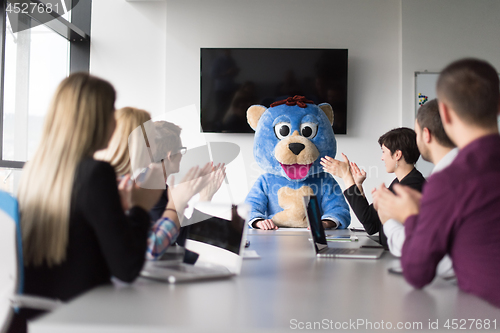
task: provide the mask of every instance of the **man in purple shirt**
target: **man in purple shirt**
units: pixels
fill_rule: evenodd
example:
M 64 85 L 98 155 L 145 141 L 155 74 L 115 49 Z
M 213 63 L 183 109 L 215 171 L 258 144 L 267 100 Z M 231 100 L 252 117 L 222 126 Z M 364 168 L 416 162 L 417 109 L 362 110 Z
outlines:
M 392 218 L 405 222 L 406 239 L 403 247 L 401 260 L 405 279 L 416 288 L 421 288 L 430 283 L 435 277 L 436 266 L 446 253 L 452 258 L 459 288 L 482 298 L 500 308 L 500 220 L 500 136 L 498 131 L 497 116 L 499 112 L 499 78 L 495 69 L 489 63 L 475 59 L 464 59 L 455 62 L 446 67 L 439 76 L 437 87 L 440 114 L 444 128 L 447 134 L 460 150 L 454 162 L 445 170 L 430 177 L 421 195 L 401 186 L 395 187 L 396 195 L 381 186 L 378 206 L 381 220 Z

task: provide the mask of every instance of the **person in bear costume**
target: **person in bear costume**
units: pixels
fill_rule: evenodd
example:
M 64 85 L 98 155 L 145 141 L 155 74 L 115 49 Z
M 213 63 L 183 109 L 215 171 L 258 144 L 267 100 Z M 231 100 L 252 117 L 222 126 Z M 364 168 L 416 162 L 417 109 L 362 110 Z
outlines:
M 302 96 L 295 96 L 273 103 L 269 108 L 259 105 L 254 105 L 248 108 L 247 113 L 248 124 L 256 131 L 253 149 L 254 157 L 260 167 L 265 171 L 256 181 L 245 200 L 251 207 L 249 218 L 249 225 L 254 228 L 267 229 L 275 229 L 279 227 L 308 227 L 303 201 L 304 196 L 316 195 L 320 204 L 322 220 L 325 227 L 345 229 L 350 225 L 350 212 L 340 187 L 331 175 L 324 172 L 320 162 L 321 157 L 336 155 L 336 139 L 332 129 L 333 119 L 333 111 L 330 105 L 326 103 L 316 105 Z

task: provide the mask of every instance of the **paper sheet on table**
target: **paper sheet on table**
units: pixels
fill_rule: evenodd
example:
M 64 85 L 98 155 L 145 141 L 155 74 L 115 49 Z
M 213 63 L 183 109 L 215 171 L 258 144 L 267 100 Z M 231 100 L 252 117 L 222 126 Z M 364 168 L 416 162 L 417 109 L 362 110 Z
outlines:
M 245 249 L 243 253 L 243 259 L 259 259 L 260 257 L 260 255 L 254 250 L 249 250 Z
M 290 231 L 299 232 L 297 231 L 305 232 L 309 232 L 311 231 L 306 228 L 288 228 L 282 227 L 284 228 L 279 228 L 276 230 L 274 231 Z

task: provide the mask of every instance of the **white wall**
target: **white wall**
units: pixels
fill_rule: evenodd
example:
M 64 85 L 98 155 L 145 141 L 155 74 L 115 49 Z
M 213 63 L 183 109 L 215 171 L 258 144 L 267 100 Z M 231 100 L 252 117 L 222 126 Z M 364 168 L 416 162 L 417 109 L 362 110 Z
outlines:
M 414 112 L 414 71 L 439 71 L 448 63 L 461 57 L 474 56 L 488 60 L 500 71 L 500 19 L 500 2 L 495 0 L 272 0 L 237 1 L 233 0 L 166 0 L 162 2 L 126 2 L 122 0 L 93 1 L 91 65 L 91 72 L 110 80 L 119 91 L 117 106 L 133 105 L 147 109 L 156 115 L 191 104 L 199 105 L 199 47 L 218 47 L 349 48 L 348 136 L 338 136 L 338 150 L 371 171 L 366 187 L 370 189 L 384 181 L 388 183 L 393 177 L 385 173 L 377 142 L 379 135 L 392 128 L 403 125 L 413 128 Z M 247 183 L 250 187 L 259 174 L 252 152 L 253 135 L 211 134 L 207 136 L 210 141 L 230 141 L 238 144 L 242 149 L 248 169 Z
M 403 125 L 412 126 L 415 118 L 414 91 L 414 72 L 427 70 L 433 72 L 438 72 L 451 62 L 464 57 L 477 57 L 488 61 L 500 72 L 500 0 L 402 0 L 402 69 Z
M 167 0 L 166 106 L 169 111 L 193 102 L 199 108 L 200 98 L 199 58 L 201 47 L 263 47 L 286 48 L 349 48 L 348 136 L 337 136 L 339 152 L 345 152 L 350 158 L 366 168 L 371 168 L 371 176 L 367 183 L 369 189 L 393 178 L 385 173 L 377 140 L 380 134 L 399 125 L 400 85 L 400 0 L 373 1 L 367 0 L 272 0 L 235 1 L 231 0 L 187 0 L 181 1 Z M 244 153 L 244 160 L 249 167 L 248 182 L 250 187 L 260 173 L 252 154 L 253 135 L 211 134 L 207 136 L 209 141 L 230 141 L 239 144 Z
M 91 51 L 90 72 L 110 81 L 115 87 L 118 93 L 116 107 L 133 106 L 145 109 L 153 113 L 163 112 L 165 108 L 165 72 L 166 2 L 126 2 L 122 0 L 98 0 L 92 2 Z
M 191 104 L 200 105 L 199 47 L 349 48 L 348 136 L 337 136 L 339 150 L 370 172 L 365 188 L 370 189 L 385 181 L 388 185 L 394 176 L 386 174 L 377 140 L 380 134 L 400 125 L 401 57 L 401 0 L 258 0 L 246 1 L 224 0 L 167 0 L 163 2 L 128 2 L 121 0 L 93 1 L 92 27 L 91 72 L 110 80 L 119 92 L 117 107 L 128 105 L 140 107 L 152 112 L 154 116 Z M 260 173 L 252 154 L 253 135 L 211 134 L 207 135 L 208 141 L 231 141 L 241 146 L 248 173 L 246 179 L 250 187 Z
M 500 31 L 500 0 L 402 0 L 402 125 L 413 128 L 415 116 L 415 83 L 414 72 L 419 71 L 440 72 L 446 65 L 455 60 L 465 57 L 476 57 L 487 60 L 500 71 L 500 45 L 499 41 Z M 426 176 L 432 169 L 432 164 L 425 162 L 421 158 L 416 165 Z

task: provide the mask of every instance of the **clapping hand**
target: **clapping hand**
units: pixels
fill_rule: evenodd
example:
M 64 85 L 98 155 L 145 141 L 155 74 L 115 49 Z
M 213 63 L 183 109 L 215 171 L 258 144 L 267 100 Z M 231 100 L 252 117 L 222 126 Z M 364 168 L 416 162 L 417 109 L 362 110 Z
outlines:
M 131 175 L 127 173 L 121 180 L 118 187 L 119 194 L 122 207 L 125 211 L 129 210 L 132 206 L 138 206 L 142 208 L 147 211 L 149 211 L 159 199 L 164 189 L 151 189 L 145 188 L 140 184 L 130 181 Z
M 379 193 L 376 188 L 374 188 L 371 193 L 372 194 L 373 204 L 374 209 L 378 211 L 378 197 Z
M 184 210 L 188 202 L 193 196 L 201 191 L 209 182 L 211 177 L 212 165 L 211 163 L 207 163 L 203 168 L 199 168 L 198 166 L 191 168 L 183 178 L 180 184 L 176 185 L 174 176 L 171 176 L 168 196 L 170 201 L 174 202 L 177 211 L 179 212 Z
M 120 199 L 122 207 L 125 212 L 129 210 L 131 207 L 131 194 L 132 182 L 130 182 L 131 176 L 130 174 L 127 174 L 120 179 L 119 178 L 118 192 L 119 190 Z
M 403 224 L 408 217 L 419 213 L 421 198 L 421 193 L 408 187 L 397 184 L 394 187 L 395 195 L 382 184 L 377 191 L 377 199 L 379 216 L 383 224 L 390 219 L 395 219 Z
M 359 168 L 356 163 L 352 162 L 350 162 L 351 172 L 354 179 L 355 183 L 358 187 L 360 187 L 366 179 L 367 175 L 365 170 Z
M 342 156 L 344 160 L 343 162 L 328 156 L 321 158 L 320 164 L 322 165 L 324 170 L 334 176 L 336 176 L 342 178 L 342 179 L 351 173 L 349 163 L 349 161 L 346 156 L 342 153 Z
M 342 153 L 343 162 L 332 158 L 333 157 L 326 156 L 323 158 L 321 158 L 320 164 L 322 165 L 324 170 L 334 176 L 342 178 L 345 184 L 345 187 L 348 188 L 355 184 L 354 178 L 351 172 L 350 163 L 346 155 Z
M 219 164 L 212 168 L 212 173 L 211 171 L 210 177 L 207 184 L 200 192 L 200 201 L 211 201 L 214 195 L 219 189 L 226 176 L 224 163 Z

